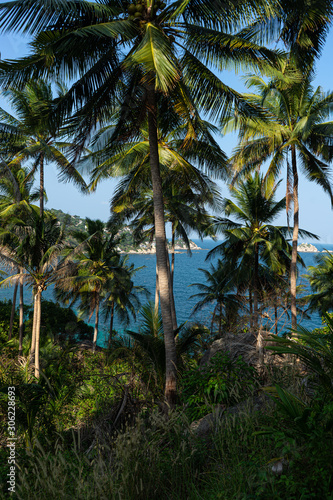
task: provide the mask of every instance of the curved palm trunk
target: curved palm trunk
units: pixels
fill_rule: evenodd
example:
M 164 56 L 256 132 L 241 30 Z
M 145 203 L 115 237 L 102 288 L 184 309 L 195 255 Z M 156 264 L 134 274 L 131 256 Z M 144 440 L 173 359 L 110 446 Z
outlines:
M 172 322 L 173 330 L 177 330 L 177 323 L 175 305 L 174 299 L 173 288 L 172 274 L 170 266 L 169 253 L 167 243 L 166 245 L 167 263 L 169 276 L 170 292 L 170 300 L 171 310 Z
M 23 288 L 23 270 L 21 267 L 20 272 L 21 272 L 20 281 L 20 295 L 19 316 L 19 356 L 22 356 L 22 351 L 24 328 L 24 298 L 23 293 L 24 289 Z
M 8 340 L 11 340 L 12 335 L 13 325 L 15 313 L 16 304 L 16 300 L 18 288 L 18 281 L 15 283 L 13 295 L 13 300 L 11 312 L 9 328 Z
M 110 323 L 109 340 L 108 347 L 110 348 L 112 336 L 113 335 L 112 331 L 113 332 L 114 312 L 114 301 L 112 301 L 111 306 L 111 312 Z
M 39 379 L 40 373 L 39 353 L 40 337 L 41 315 L 41 292 L 42 291 L 38 290 L 37 295 L 37 310 L 36 314 L 35 333 L 35 377 Z
M 34 304 L 33 317 L 32 336 L 30 352 L 31 362 L 34 363 L 35 350 L 36 344 L 36 323 L 38 304 L 38 302 L 37 291 L 34 295 Z
M 43 217 L 44 209 L 44 160 L 43 155 L 41 155 L 40 162 L 40 215 L 41 219 Z
M 166 367 L 165 396 L 167 403 L 171 406 L 175 406 L 177 395 L 177 389 L 176 376 L 177 370 L 176 365 L 177 361 L 171 311 L 170 290 L 170 284 L 168 268 L 168 258 L 166 250 L 166 238 L 164 216 L 164 210 L 162 184 L 160 174 L 158 148 L 157 125 L 156 120 L 157 112 L 155 98 L 155 91 L 153 86 L 147 86 L 148 122 L 150 154 L 150 162 L 153 192 L 155 235 L 156 243 L 156 257 L 158 272 L 161 308 L 165 347 Z
M 172 223 L 172 233 L 171 254 L 171 262 L 170 277 L 171 299 L 172 314 L 173 322 L 173 327 L 175 331 L 177 328 L 177 320 L 175 304 L 173 287 L 174 281 L 175 257 L 175 234 L 174 223 Z
M 95 325 L 94 330 L 93 345 L 93 349 L 92 347 L 93 352 L 95 352 L 97 343 L 98 330 L 99 320 L 99 294 L 97 297 L 95 312 Z
M 219 308 L 219 338 L 223 337 L 222 336 L 222 304 L 220 301 Z
M 157 262 L 156 265 L 156 279 L 155 296 L 155 304 L 154 308 L 155 314 L 158 314 L 159 304 L 159 286 L 158 273 Z
M 175 232 L 174 223 L 172 223 L 172 232 L 171 251 L 171 258 L 172 256 L 171 265 L 171 283 L 173 287 L 174 279 L 175 260 Z
M 292 161 L 293 183 L 293 195 L 294 217 L 293 237 L 292 244 L 292 252 L 290 272 L 290 282 L 291 304 L 291 310 L 292 328 L 295 329 L 297 328 L 297 319 L 296 298 L 297 264 L 297 248 L 299 229 L 299 212 L 298 189 L 298 176 L 296 158 L 296 151 L 295 146 L 292 146 Z

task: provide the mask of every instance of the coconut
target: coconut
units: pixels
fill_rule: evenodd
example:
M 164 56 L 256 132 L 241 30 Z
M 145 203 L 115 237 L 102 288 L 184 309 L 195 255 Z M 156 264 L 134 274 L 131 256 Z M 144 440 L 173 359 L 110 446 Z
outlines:
M 130 4 L 127 10 L 129 14 L 132 14 L 133 15 L 136 11 L 137 10 L 136 5 L 132 4 Z

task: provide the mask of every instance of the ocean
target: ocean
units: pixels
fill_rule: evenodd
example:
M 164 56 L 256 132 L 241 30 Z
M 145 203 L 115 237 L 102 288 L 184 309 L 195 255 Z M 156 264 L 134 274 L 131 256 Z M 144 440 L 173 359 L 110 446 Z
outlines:
M 205 283 L 204 275 L 199 269 L 207 269 L 217 259 L 205 260 L 209 250 L 215 247 L 218 243 L 210 239 L 202 240 L 192 239 L 203 250 L 193 250 L 190 257 L 185 250 L 176 254 L 175 263 L 174 292 L 178 324 L 188 321 L 197 321 L 209 326 L 211 320 L 213 308 L 208 306 L 194 316 L 192 314 L 193 309 L 198 299 L 190 297 L 199 291 L 192 283 Z M 135 255 L 131 254 L 129 260 L 134 263 L 135 267 L 145 266 L 142 270 L 138 271 L 134 279 L 134 284 L 145 286 L 151 293 L 150 300 L 154 301 L 155 285 L 155 276 L 156 260 L 154 254 L 143 254 Z M 318 313 L 312 313 L 310 317 L 301 319 L 301 325 L 310 330 L 321 326 L 321 319 Z M 301 255 L 305 263 L 306 267 L 315 265 L 315 257 L 319 253 L 310 253 L 302 252 Z M 107 336 L 107 331 L 108 325 L 100 324 L 98 343 L 102 346 Z M 0 300 L 12 298 L 12 288 L 0 288 Z M 333 244 L 322 244 L 314 242 L 314 244 L 319 251 L 328 250 L 333 250 Z M 43 293 L 43 297 L 48 300 L 54 300 L 52 287 L 50 287 Z M 25 289 L 25 303 L 32 303 L 32 294 L 30 289 Z M 137 321 L 130 324 L 129 328 L 133 330 L 137 330 L 139 326 L 139 315 Z M 123 331 L 124 326 L 116 322 L 114 328 Z M 306 269 L 302 268 L 300 271 L 300 276 L 306 273 Z M 284 328 L 289 328 L 289 323 L 284 324 Z M 90 322 L 93 326 L 94 317 Z

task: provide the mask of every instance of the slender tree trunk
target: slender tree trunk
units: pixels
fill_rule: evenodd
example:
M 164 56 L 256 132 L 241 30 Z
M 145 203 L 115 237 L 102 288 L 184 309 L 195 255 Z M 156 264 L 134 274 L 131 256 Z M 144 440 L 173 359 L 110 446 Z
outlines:
M 219 338 L 223 337 L 222 336 L 222 303 L 220 303 L 219 306 Z
M 258 330 L 257 337 L 257 348 L 258 356 L 259 366 L 262 367 L 264 362 L 264 352 L 263 347 L 262 328 L 262 324 L 261 324 Z
M 44 212 L 44 160 L 43 155 L 41 155 L 40 162 L 40 216 L 42 219 Z
M 172 288 L 174 283 L 174 278 L 175 260 L 175 232 L 174 223 L 172 223 L 172 233 L 171 252 L 171 259 L 172 257 L 171 264 L 171 280 Z
M 11 312 L 9 329 L 8 340 L 11 340 L 13 328 L 14 317 L 15 315 L 16 301 L 18 286 L 19 282 L 17 280 L 14 287 L 13 300 Z
M 93 349 L 92 347 L 93 352 L 95 352 L 97 343 L 98 330 L 99 320 L 99 295 L 98 295 L 96 304 L 95 313 L 95 325 L 94 330 L 93 345 Z
M 21 267 L 20 272 L 21 273 L 20 280 L 20 295 L 19 316 L 19 356 L 22 356 L 22 350 L 23 352 L 22 344 L 23 346 L 24 325 L 24 298 L 23 294 L 24 290 L 23 285 L 23 270 Z
M 37 291 L 34 295 L 34 304 L 33 317 L 32 336 L 30 352 L 31 359 L 31 363 L 34 363 L 35 350 L 36 344 L 36 322 L 38 305 Z
M 295 146 L 292 146 L 292 161 L 293 183 L 293 195 L 294 217 L 293 237 L 292 244 L 292 254 L 290 272 L 290 281 L 291 303 L 291 310 L 292 328 L 295 329 L 297 328 L 297 318 L 296 299 L 297 265 L 297 248 L 299 228 L 299 212 L 298 189 L 298 176 L 296 158 L 296 151 Z
M 166 239 L 164 215 L 163 193 L 159 165 L 157 126 L 157 113 L 154 88 L 151 84 L 147 89 L 148 117 L 150 156 L 150 162 L 153 192 L 155 233 L 156 245 L 156 255 L 160 293 L 161 310 L 164 335 L 166 364 L 165 398 L 167 402 L 171 407 L 176 404 L 177 394 L 177 384 L 176 380 L 177 366 L 176 346 L 174 337 L 171 311 L 170 288 L 166 247 Z
M 254 281 L 253 298 L 254 320 L 254 329 L 257 334 L 258 326 L 258 281 L 259 267 L 259 263 L 258 248 L 256 243 L 255 247 L 255 251 L 254 270 Z
M 156 280 L 155 297 L 155 304 L 154 311 L 155 309 L 155 314 L 158 314 L 159 304 L 159 286 L 158 273 L 157 262 L 156 264 Z
M 167 260 L 169 277 L 170 289 L 170 298 L 171 310 L 172 320 L 173 330 L 177 330 L 177 321 L 175 305 L 173 290 L 173 278 L 171 270 L 169 256 L 168 248 L 166 245 Z
M 216 312 L 218 305 L 217 303 L 214 309 L 211 323 L 211 334 L 213 334 L 214 326 L 215 319 L 216 315 Z
M 277 335 L 278 331 L 278 314 L 277 310 L 278 310 L 276 303 L 275 302 L 274 308 L 275 324 L 275 335 Z
M 111 308 L 110 326 L 109 340 L 109 344 L 108 347 L 110 348 L 112 336 L 113 335 L 113 331 L 114 313 L 114 301 L 112 301 Z
M 37 295 L 37 311 L 36 315 L 35 336 L 35 377 L 38 378 L 40 377 L 40 371 L 39 354 L 40 338 L 41 316 L 41 292 L 42 291 L 38 290 Z
M 253 287 L 249 286 L 249 304 L 250 322 L 250 328 L 252 334 L 253 332 L 252 333 L 253 328 L 253 305 L 252 292 L 252 288 Z

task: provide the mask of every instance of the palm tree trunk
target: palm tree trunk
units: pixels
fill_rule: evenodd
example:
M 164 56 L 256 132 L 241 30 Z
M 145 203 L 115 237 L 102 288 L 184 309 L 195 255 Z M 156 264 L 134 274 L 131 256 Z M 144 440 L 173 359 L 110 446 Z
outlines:
M 258 356 L 259 366 L 262 367 L 264 362 L 264 354 L 263 345 L 262 328 L 262 324 L 261 324 L 258 331 L 257 338 L 257 348 Z
M 43 217 L 44 209 L 44 160 L 43 155 L 41 155 L 40 160 L 40 215 L 41 219 Z
M 113 330 L 114 314 L 114 301 L 112 301 L 111 306 L 111 313 L 110 324 L 109 341 L 108 346 L 110 349 L 112 334 Z
M 166 246 L 166 239 L 164 215 L 163 193 L 159 165 L 157 126 L 157 111 L 156 107 L 154 86 L 150 84 L 147 88 L 148 118 L 150 158 L 153 193 L 155 234 L 156 244 L 156 257 L 158 272 L 161 308 L 165 347 L 166 367 L 165 396 L 167 402 L 171 407 L 175 405 L 177 397 L 177 385 L 176 381 L 177 367 L 176 347 L 174 337 L 171 311 L 170 290 L 170 285 L 168 269 Z
M 171 251 L 171 259 L 172 257 L 171 264 L 171 282 L 173 288 L 174 278 L 175 260 L 175 231 L 174 224 L 172 221 L 172 232 Z
M 23 293 L 24 289 L 23 288 L 23 270 L 21 267 L 20 272 L 21 272 L 20 281 L 20 296 L 19 317 L 19 356 L 22 356 L 22 351 L 24 328 L 24 298 Z
M 278 331 L 278 314 L 277 316 L 278 309 L 276 303 L 275 303 L 274 307 L 275 323 L 275 335 L 277 335 Z
M 216 315 L 216 310 L 218 306 L 218 303 L 217 303 L 214 309 L 211 323 L 211 334 L 213 334 L 214 326 L 215 319 Z
M 39 350 L 40 340 L 41 313 L 41 291 L 37 291 L 37 311 L 36 315 L 35 336 L 35 377 L 38 378 L 40 377 Z
M 36 322 L 38 305 L 37 302 L 38 300 L 37 295 L 37 291 L 34 295 L 34 304 L 33 317 L 32 336 L 30 352 L 31 361 L 33 364 L 34 360 L 36 343 Z
M 18 282 L 17 280 L 14 287 L 13 300 L 11 312 L 9 328 L 8 340 L 11 340 L 13 327 L 14 317 L 15 315 L 16 301 L 18 286 Z
M 249 304 L 250 322 L 250 328 L 252 334 L 253 326 L 253 307 L 252 292 L 252 288 L 253 287 L 249 286 Z
M 254 320 L 254 329 L 256 333 L 258 329 L 258 282 L 259 266 L 259 262 L 258 247 L 256 243 L 255 245 L 254 267 L 254 281 L 253 298 Z
M 171 270 L 170 265 L 169 255 L 168 246 L 166 246 L 167 260 L 170 288 L 170 298 L 171 310 L 172 320 L 173 330 L 177 330 L 177 322 L 175 304 L 173 290 L 173 279 Z
M 95 312 L 95 325 L 94 329 L 93 346 L 92 351 L 95 352 L 97 343 L 98 330 L 99 320 L 99 294 L 97 297 Z
M 220 303 L 219 306 L 219 338 L 223 337 L 222 336 L 222 303 Z
M 297 321 L 296 298 L 296 292 L 297 270 L 297 248 L 299 228 L 299 212 L 298 189 L 298 176 L 296 158 L 296 151 L 295 146 L 292 146 L 292 161 L 293 183 L 293 195 L 294 217 L 293 237 L 292 244 L 292 252 L 290 272 L 290 282 L 291 304 L 291 310 L 292 328 L 295 329 L 297 328 Z
M 155 304 L 154 311 L 155 309 L 155 314 L 158 314 L 159 304 L 159 286 L 158 273 L 157 262 L 156 264 L 156 280 L 155 297 Z

